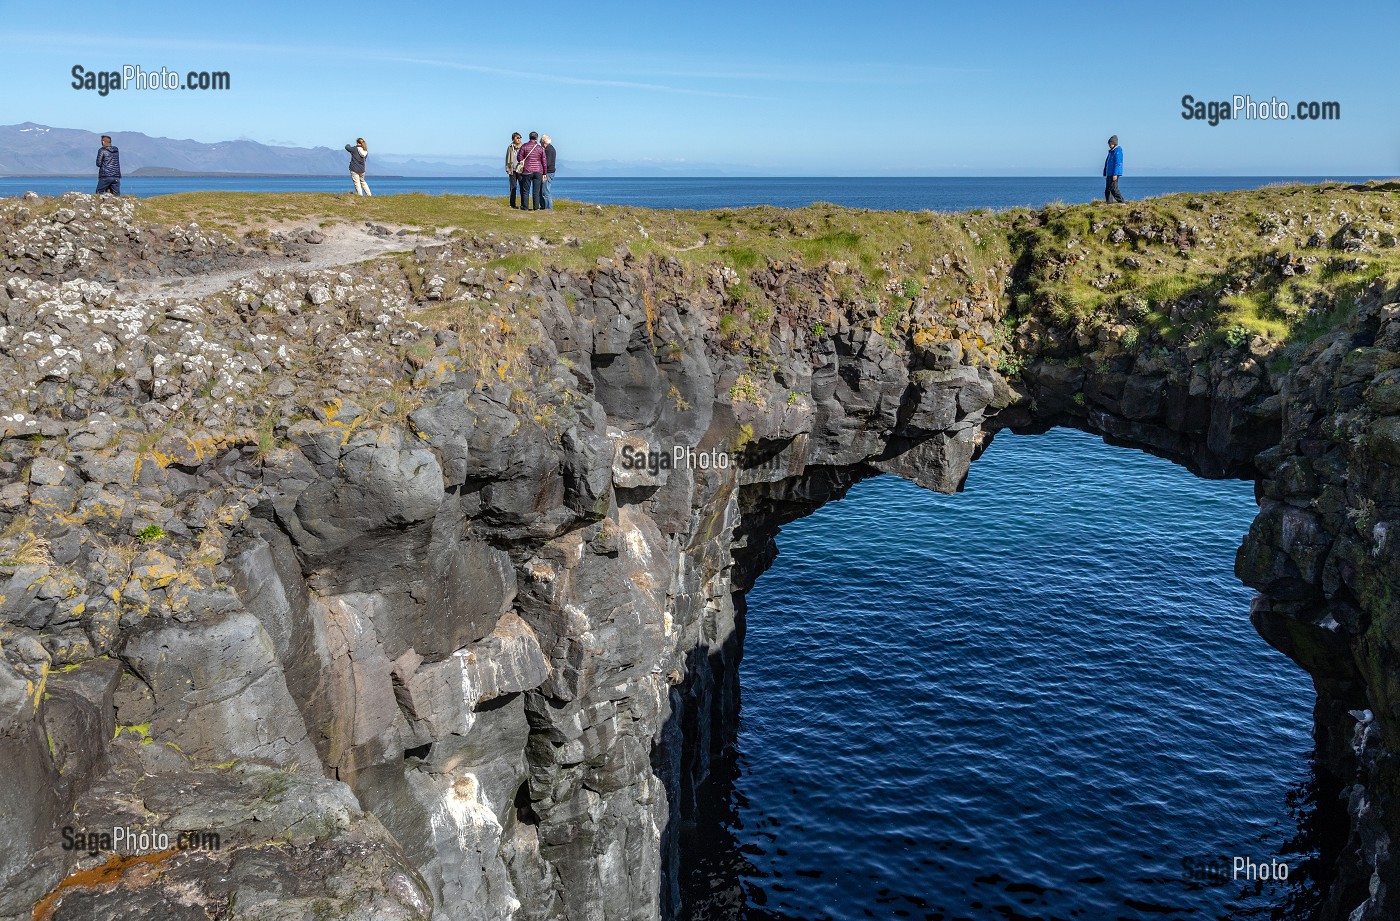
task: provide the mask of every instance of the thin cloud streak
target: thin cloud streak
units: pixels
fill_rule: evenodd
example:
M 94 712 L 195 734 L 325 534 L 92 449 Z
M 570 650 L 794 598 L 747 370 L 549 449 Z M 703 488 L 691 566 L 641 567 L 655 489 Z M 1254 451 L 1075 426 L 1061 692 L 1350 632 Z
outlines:
M 884 76 L 850 76 L 843 74 L 827 74 L 726 71 L 709 70 L 705 71 L 649 71 L 657 76 L 666 77 L 705 79 L 734 79 L 794 83 L 886 85 L 892 82 L 902 83 L 918 83 L 922 77 L 942 75 L 968 75 L 988 73 L 988 68 L 951 68 L 901 68 L 896 75 Z M 866 72 L 870 68 L 860 68 Z
M 339 58 L 352 57 L 395 63 L 459 70 L 518 79 L 532 78 L 547 83 L 617 88 L 696 96 L 757 101 L 777 101 L 770 97 L 683 87 L 648 82 L 586 77 L 518 70 L 439 59 L 396 55 L 344 48 L 336 49 L 273 44 L 171 39 L 132 39 L 121 37 L 58 33 L 15 33 L 9 38 L 31 45 L 46 45 L 64 50 L 76 45 L 112 50 L 116 48 L 197 51 L 203 53 L 220 51 L 282 55 L 294 53 L 300 55 L 314 54 Z
M 651 91 L 687 95 L 762 101 L 776 101 L 767 97 L 679 87 L 661 84 L 548 74 L 531 71 L 522 71 L 436 59 L 375 55 L 375 59 L 384 61 L 445 68 L 513 78 L 534 78 L 547 82 L 575 85 L 586 85 Z

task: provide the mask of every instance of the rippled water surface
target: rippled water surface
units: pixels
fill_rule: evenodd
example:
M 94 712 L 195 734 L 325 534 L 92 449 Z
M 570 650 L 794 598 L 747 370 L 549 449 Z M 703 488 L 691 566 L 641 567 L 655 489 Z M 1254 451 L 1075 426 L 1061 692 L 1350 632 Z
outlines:
M 1312 803 L 1310 685 L 1304 673 L 1261 641 L 1247 620 L 1251 592 L 1232 576 L 1233 556 L 1256 510 L 1249 483 L 1203 481 L 1171 463 L 1064 429 L 1039 436 L 1001 435 L 973 468 L 964 494 L 939 497 L 888 475 L 862 482 L 845 498 L 782 530 L 779 560 L 750 594 L 736 756 L 708 792 L 709 810 L 685 838 L 686 887 L 696 921 L 894 918 L 1306 918 Z M 1235 855 L 1288 861 L 1291 883 L 1212 885 L 1191 876 L 1208 859 Z

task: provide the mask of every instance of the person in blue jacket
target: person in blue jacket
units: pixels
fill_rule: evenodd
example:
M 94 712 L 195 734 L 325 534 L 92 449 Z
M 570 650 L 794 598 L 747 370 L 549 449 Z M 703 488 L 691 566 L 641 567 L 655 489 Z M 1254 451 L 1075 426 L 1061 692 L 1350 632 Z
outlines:
M 1118 183 L 1122 174 L 1123 158 L 1122 148 L 1118 144 L 1118 137 L 1114 135 L 1108 139 L 1109 150 L 1105 163 L 1103 173 L 1106 179 L 1105 190 L 1105 201 L 1111 203 L 1116 201 L 1122 203 L 1124 199 L 1119 190 Z
M 120 188 L 121 172 L 118 147 L 112 145 L 110 136 L 102 135 L 101 140 L 101 145 L 96 158 L 96 165 L 98 169 L 98 182 L 95 194 L 109 193 L 115 195 L 120 195 Z

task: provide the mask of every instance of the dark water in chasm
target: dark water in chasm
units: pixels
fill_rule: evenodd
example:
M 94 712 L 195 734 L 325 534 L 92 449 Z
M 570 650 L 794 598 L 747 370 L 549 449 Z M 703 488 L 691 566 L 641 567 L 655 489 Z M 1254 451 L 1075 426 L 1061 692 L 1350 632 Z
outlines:
M 1312 688 L 1306 674 L 1265 644 L 1247 620 L 1251 592 L 1232 575 L 1234 554 L 1256 510 L 1250 483 L 1202 480 L 1166 461 L 1066 429 L 1039 436 L 1000 435 L 972 469 L 964 494 L 942 497 L 887 475 L 858 484 L 846 498 L 782 529 L 779 559 L 750 594 L 735 755 L 705 792 L 707 811 L 683 838 L 686 889 L 695 921 L 859 919 L 1213 919 L 1310 917 L 1317 798 L 1336 794 L 1319 788 L 1310 764 Z M 1235 856 L 1289 864 L 1288 882 L 1229 881 Z

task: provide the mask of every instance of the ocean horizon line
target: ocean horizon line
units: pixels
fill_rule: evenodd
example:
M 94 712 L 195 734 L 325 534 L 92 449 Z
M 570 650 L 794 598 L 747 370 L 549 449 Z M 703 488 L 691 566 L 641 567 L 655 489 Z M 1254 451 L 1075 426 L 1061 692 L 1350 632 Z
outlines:
M 1044 174 L 1016 174 L 958 175 L 934 174 L 905 176 L 817 174 L 805 175 L 716 175 L 712 174 L 664 175 L 566 174 L 567 179 L 654 181 L 670 181 L 680 179 L 707 181 L 732 180 L 793 181 L 830 180 L 853 181 L 876 181 L 932 179 L 974 181 L 1013 179 L 1035 180 L 1056 179 L 1102 179 L 1100 175 L 1085 173 L 1048 173 Z M 1304 179 L 1326 181 L 1386 181 L 1400 179 L 1400 175 L 1365 175 L 1286 173 L 1157 173 L 1143 172 L 1124 177 L 1130 179 Z M 290 173 L 221 171 L 217 172 L 166 172 L 142 175 L 135 171 L 124 176 L 124 180 L 215 178 L 342 179 L 344 173 Z M 494 175 L 415 175 L 380 173 L 371 176 L 382 179 L 435 180 L 492 180 L 502 178 Z M 0 179 L 86 179 L 94 174 L 89 171 L 54 173 L 0 173 Z

